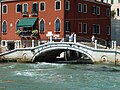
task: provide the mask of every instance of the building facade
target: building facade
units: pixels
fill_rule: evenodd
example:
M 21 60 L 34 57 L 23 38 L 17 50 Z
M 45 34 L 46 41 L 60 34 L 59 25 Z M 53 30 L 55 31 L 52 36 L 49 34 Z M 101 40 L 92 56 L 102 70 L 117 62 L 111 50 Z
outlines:
M 110 9 L 110 5 L 99 1 L 93 0 L 9 0 L 5 0 L 1 2 L 2 12 L 1 19 L 2 17 L 2 29 L 1 27 L 2 35 L 1 46 L 6 48 L 10 50 L 15 48 L 26 47 L 33 47 L 46 42 L 49 41 L 50 36 L 52 36 L 55 41 L 59 41 L 63 39 L 63 38 L 67 38 L 72 34 L 70 33 L 75 33 L 78 37 L 87 38 L 91 38 L 92 34 L 99 38 L 104 39 L 108 38 L 111 39 L 111 24 Z
M 117 41 L 117 45 L 120 45 L 120 37 L 119 39 L 120 33 L 120 0 L 108 0 L 108 3 L 111 4 L 111 12 L 114 14 L 112 18 L 111 19 L 111 39 Z

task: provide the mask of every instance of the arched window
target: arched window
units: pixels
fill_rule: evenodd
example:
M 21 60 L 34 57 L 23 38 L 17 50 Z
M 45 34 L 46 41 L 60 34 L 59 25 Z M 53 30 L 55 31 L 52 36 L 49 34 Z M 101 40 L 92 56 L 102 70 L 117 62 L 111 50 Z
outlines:
M 16 31 L 19 30 L 19 27 L 17 27 L 19 22 L 19 19 L 16 24 Z
M 44 28 L 45 24 L 43 18 L 40 22 L 40 32 L 44 32 Z
M 60 31 L 60 20 L 58 18 L 55 22 L 55 31 L 58 32 Z
M 5 20 L 2 25 L 2 33 L 6 33 L 7 31 L 7 24 Z
M 119 16 L 119 8 L 117 8 L 117 16 Z

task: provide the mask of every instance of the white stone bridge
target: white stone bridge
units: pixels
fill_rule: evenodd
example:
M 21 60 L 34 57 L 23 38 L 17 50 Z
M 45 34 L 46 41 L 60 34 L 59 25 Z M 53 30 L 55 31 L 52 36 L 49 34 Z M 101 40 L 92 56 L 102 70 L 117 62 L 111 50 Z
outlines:
M 120 60 L 120 51 L 115 48 L 111 49 L 106 49 L 100 48 L 102 49 L 97 48 L 97 44 L 95 42 L 95 47 L 90 47 L 90 46 L 79 43 L 73 42 L 51 42 L 47 43 L 40 45 L 36 47 L 30 48 L 19 48 L 9 51 L 5 52 L 0 54 L 0 58 L 3 59 L 15 59 L 24 60 L 28 59 L 26 60 L 31 60 L 33 62 L 39 60 L 40 58 L 42 59 L 44 55 L 44 58 L 50 58 L 48 59 L 55 57 L 55 58 L 61 54 L 59 53 L 61 53 L 68 50 L 76 51 L 81 53 L 84 54 L 90 58 L 93 63 L 98 62 L 117 62 L 115 61 L 119 62 Z M 53 57 L 50 56 L 54 55 L 53 56 Z

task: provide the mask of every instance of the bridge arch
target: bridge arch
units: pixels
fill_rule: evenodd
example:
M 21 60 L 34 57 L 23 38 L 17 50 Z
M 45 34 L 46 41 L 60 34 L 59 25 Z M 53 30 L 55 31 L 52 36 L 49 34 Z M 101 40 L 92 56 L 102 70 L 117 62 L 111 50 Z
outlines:
M 42 49 L 41 47 L 39 47 L 35 49 L 34 50 L 34 56 L 32 58 L 33 63 L 34 61 L 36 56 L 40 55 L 42 53 L 48 52 L 54 50 L 71 50 L 79 52 L 88 56 L 92 61 L 93 63 L 95 61 L 94 57 L 89 53 L 85 50 L 82 48 L 86 48 L 87 47 L 83 47 L 85 46 L 80 44 L 69 42 L 70 43 L 66 42 L 68 43 L 63 42 L 65 43 L 50 43 L 43 45 Z

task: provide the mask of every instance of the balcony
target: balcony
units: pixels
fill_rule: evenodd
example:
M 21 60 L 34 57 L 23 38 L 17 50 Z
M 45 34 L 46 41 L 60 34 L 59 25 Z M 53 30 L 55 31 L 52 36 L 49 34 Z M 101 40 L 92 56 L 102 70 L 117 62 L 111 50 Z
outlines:
M 32 16 L 37 16 L 38 15 L 38 11 L 33 11 L 31 12 Z
M 16 34 L 17 34 L 21 37 L 26 37 L 24 38 L 29 37 L 31 37 L 29 38 L 34 37 L 38 37 L 38 30 L 17 30 Z
M 28 16 L 28 12 L 22 12 L 22 16 Z

